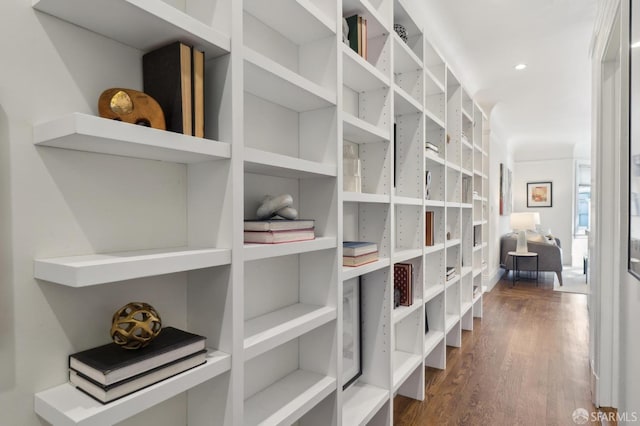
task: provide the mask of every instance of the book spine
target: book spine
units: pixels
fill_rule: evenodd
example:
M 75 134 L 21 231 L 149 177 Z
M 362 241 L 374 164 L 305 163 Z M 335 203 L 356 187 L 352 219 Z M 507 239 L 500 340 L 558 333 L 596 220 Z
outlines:
M 193 50 L 193 135 L 197 137 L 204 138 L 205 133 L 204 114 L 204 52 L 194 49 Z

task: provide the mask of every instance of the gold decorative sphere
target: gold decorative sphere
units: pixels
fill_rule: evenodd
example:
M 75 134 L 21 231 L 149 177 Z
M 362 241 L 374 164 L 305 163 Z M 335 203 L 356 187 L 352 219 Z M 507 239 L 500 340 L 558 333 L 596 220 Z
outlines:
M 155 308 L 148 304 L 143 302 L 131 302 L 124 306 L 114 313 L 112 320 L 112 324 L 110 334 L 113 341 L 118 345 L 126 349 L 138 349 L 147 345 L 160 333 L 161 327 L 161 319 Z

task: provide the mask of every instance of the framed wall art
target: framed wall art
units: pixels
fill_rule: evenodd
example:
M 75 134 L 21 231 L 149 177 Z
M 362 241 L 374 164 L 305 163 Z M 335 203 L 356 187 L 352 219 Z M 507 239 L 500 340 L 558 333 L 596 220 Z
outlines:
M 361 334 L 361 315 L 360 292 L 360 278 L 354 278 L 349 280 L 344 281 L 343 286 L 343 390 L 355 382 L 362 373 L 362 354 L 361 347 L 362 343 Z
M 532 207 L 536 208 L 541 207 L 552 207 L 552 182 L 528 182 L 527 185 L 527 207 Z

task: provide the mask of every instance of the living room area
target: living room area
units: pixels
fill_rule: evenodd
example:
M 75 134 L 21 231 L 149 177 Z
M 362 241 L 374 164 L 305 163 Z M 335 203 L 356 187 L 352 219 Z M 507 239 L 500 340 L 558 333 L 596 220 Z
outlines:
M 519 271 L 536 271 L 547 276 L 545 280 L 552 280 L 554 289 L 558 291 L 589 294 L 589 284 L 587 279 L 588 257 L 588 239 L 591 182 L 590 167 L 590 141 L 578 144 L 555 144 L 553 149 L 540 149 L 534 146 L 521 146 L 516 148 L 512 158 L 500 164 L 498 180 L 499 184 L 499 224 L 504 227 L 500 234 L 500 264 L 506 274 L 513 274 L 516 259 L 508 253 L 515 251 L 537 253 L 537 259 L 519 259 Z M 519 231 L 527 240 L 527 247 L 516 247 Z

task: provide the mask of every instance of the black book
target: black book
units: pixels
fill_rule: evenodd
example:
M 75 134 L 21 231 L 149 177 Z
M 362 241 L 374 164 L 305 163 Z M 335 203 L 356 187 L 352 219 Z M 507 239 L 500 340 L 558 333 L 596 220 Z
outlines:
M 102 403 L 107 403 L 123 397 L 188 370 L 203 364 L 206 362 L 206 348 L 195 353 L 161 366 L 111 385 L 104 386 L 88 377 L 72 369 L 69 370 L 69 382 L 80 390 Z
M 143 91 L 156 100 L 164 112 L 167 130 L 188 135 L 193 135 L 193 114 L 192 49 L 189 45 L 179 42 L 176 42 L 149 52 L 143 55 Z
M 129 378 L 205 349 L 205 337 L 170 327 L 165 327 L 155 339 L 145 347 L 137 350 L 127 350 L 114 343 L 104 345 L 76 353 L 69 356 L 69 368 L 83 374 L 101 385 L 107 386 Z

